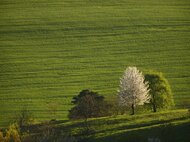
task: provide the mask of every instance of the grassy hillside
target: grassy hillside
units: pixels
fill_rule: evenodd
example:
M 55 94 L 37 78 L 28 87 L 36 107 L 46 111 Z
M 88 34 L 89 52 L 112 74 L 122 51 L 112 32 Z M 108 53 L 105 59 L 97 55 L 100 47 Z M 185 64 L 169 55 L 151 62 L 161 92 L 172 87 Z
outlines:
M 75 138 L 80 139 L 82 136 L 82 142 L 85 142 L 85 140 L 88 142 L 127 142 L 125 141 L 134 142 L 148 142 L 150 139 L 159 140 L 163 142 L 188 142 L 190 139 L 188 135 L 188 131 L 190 131 L 190 113 L 186 110 L 175 110 L 175 111 L 145 114 L 138 115 L 134 116 L 124 115 L 113 117 L 107 117 L 96 119 L 90 119 L 88 123 L 89 123 L 90 128 L 93 133 L 87 135 L 86 131 L 84 131 L 84 125 L 83 121 L 65 122 L 64 123 L 58 122 L 56 128 L 57 133 L 60 132 L 63 134 L 70 132 Z M 33 129 L 34 134 L 42 133 L 39 128 L 44 126 L 42 125 L 36 125 Z M 36 138 L 33 134 L 31 138 Z M 50 127 L 54 128 L 52 124 Z
M 151 69 L 163 72 L 170 82 L 173 91 L 176 104 L 180 107 L 187 107 L 190 103 L 190 90 L 189 86 L 190 82 L 190 52 L 189 48 L 190 44 L 190 0 L 123 0 L 60 0 L 1 0 L 0 3 L 0 125 L 6 125 L 14 114 L 23 104 L 27 105 L 39 119 L 47 119 L 51 118 L 48 108 L 48 104 L 54 102 L 57 106 L 58 110 L 56 116 L 58 118 L 66 118 L 67 114 L 67 110 L 71 107 L 71 97 L 83 89 L 90 88 L 107 96 L 115 95 L 118 87 L 119 78 L 122 74 L 123 70 L 128 66 L 136 66 L 140 69 L 145 72 Z

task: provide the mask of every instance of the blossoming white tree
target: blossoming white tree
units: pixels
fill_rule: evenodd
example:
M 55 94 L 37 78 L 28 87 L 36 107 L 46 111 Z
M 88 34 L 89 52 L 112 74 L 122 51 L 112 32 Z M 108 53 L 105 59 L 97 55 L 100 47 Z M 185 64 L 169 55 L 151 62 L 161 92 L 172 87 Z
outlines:
M 144 81 L 144 77 L 142 73 L 135 67 L 128 67 L 125 71 L 121 79 L 120 80 L 119 97 L 119 105 L 124 106 L 130 106 L 132 109 L 132 116 L 135 112 L 135 107 L 138 105 L 142 105 L 147 102 L 148 103 L 150 99 L 148 87 L 148 83 Z

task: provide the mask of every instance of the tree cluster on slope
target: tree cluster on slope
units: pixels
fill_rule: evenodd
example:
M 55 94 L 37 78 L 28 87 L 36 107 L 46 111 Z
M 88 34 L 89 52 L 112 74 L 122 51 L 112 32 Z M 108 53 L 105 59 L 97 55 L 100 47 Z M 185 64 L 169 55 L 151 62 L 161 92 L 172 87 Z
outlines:
M 91 91 L 87 89 L 88 90 L 82 90 L 79 94 L 78 96 L 73 97 L 72 103 L 75 105 L 69 112 L 69 118 L 74 119 L 79 119 L 81 118 L 86 119 L 90 118 L 95 117 L 107 116 L 110 115 L 110 112 L 108 108 L 111 108 L 112 106 L 111 104 L 107 103 L 104 99 L 104 97 L 100 95 L 96 92 Z

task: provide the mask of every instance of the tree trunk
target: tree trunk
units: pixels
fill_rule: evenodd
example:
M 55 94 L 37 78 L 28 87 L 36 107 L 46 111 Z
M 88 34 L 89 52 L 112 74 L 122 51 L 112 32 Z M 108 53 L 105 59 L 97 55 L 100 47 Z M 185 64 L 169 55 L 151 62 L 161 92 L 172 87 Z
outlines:
M 84 122 L 85 126 L 85 128 L 88 132 L 89 130 L 88 120 L 87 119 L 89 118 L 85 118 Z
M 154 112 L 158 111 L 156 109 L 155 96 L 153 93 L 152 99 L 153 111 Z
M 135 108 L 133 103 L 131 107 L 132 109 L 132 115 L 136 114 L 135 113 Z
M 158 111 L 156 109 L 156 106 L 154 102 L 153 105 L 153 112 L 154 112 Z

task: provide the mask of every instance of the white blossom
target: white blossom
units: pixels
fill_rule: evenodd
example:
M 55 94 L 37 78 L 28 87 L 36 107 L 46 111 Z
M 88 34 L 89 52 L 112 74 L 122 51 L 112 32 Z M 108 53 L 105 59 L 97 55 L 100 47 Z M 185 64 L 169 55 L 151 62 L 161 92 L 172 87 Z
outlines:
M 119 104 L 123 106 L 129 106 L 134 105 L 134 106 L 138 105 L 142 105 L 147 102 L 148 103 L 150 99 L 148 87 L 148 83 L 144 81 L 144 77 L 142 73 L 135 67 L 128 67 L 125 71 L 121 79 L 120 80 L 119 97 Z

